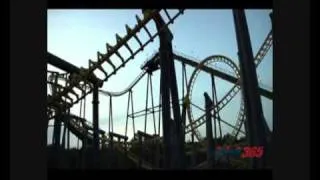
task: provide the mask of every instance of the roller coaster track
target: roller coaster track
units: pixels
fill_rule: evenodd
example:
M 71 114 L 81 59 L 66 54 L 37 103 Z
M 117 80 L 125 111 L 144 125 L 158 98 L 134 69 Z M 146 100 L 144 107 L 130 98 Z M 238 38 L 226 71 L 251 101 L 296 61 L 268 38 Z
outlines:
M 238 112 L 236 124 L 236 128 L 234 128 L 231 134 L 236 139 L 238 134 L 241 130 L 241 128 L 244 122 L 246 117 L 245 115 L 245 111 L 244 107 L 245 108 L 244 102 L 245 101 L 241 100 L 240 109 L 240 111 Z
M 262 60 L 265 56 L 271 47 L 272 45 L 273 40 L 272 31 L 270 31 L 264 41 L 258 52 L 254 58 L 256 67 L 258 67 Z M 244 101 L 242 99 L 240 107 L 241 108 L 237 116 L 236 124 L 236 128 L 232 131 L 231 135 L 237 138 L 237 136 L 245 120 L 246 120 L 245 109 Z
M 68 123 L 68 127 L 72 133 L 82 140 L 87 139 L 87 143 L 93 141 L 93 133 L 88 130 L 93 130 L 93 126 L 89 122 L 82 118 L 78 117 L 74 115 L 69 115 L 69 120 L 64 119 L 66 120 L 64 121 Z M 145 74 L 145 71 L 141 71 L 143 72 L 124 90 L 120 92 L 115 92 L 115 93 L 100 91 L 99 92 L 106 95 L 111 96 L 118 96 L 122 95 L 132 89 L 140 80 Z M 134 163 L 138 164 L 138 160 L 139 161 L 137 156 L 129 152 L 126 152 L 129 159 L 130 158 Z M 103 140 L 107 140 L 108 138 L 104 135 L 104 131 L 103 130 L 99 130 L 100 138 L 100 142 L 101 144 Z M 142 161 L 142 168 L 145 169 L 153 169 L 151 165 L 148 163 L 144 161 Z M 237 124 L 236 123 L 236 128 L 221 119 L 220 120 L 228 125 L 234 129 L 241 126 Z M 117 150 L 123 153 L 125 153 L 123 149 L 117 147 Z M 58 75 L 59 78 L 65 80 L 64 76 L 60 75 Z M 243 123 L 243 121 L 236 121 L 239 123 Z M 240 132 L 244 133 L 239 128 L 238 133 L 240 130 Z M 239 113 L 244 112 L 242 109 Z M 48 78 L 53 80 L 53 77 Z M 222 109 L 223 107 L 219 108 Z M 82 124 L 82 126 L 79 125 Z
M 93 133 L 88 130 L 93 130 L 93 128 L 92 124 L 84 119 L 74 115 L 70 114 L 71 115 L 63 115 L 62 118 L 63 122 L 67 124 L 68 125 L 68 129 L 77 137 L 82 140 L 86 140 L 88 143 L 93 142 Z M 137 165 L 139 164 L 139 158 L 134 154 L 129 151 L 126 151 L 122 148 L 120 146 L 114 145 L 114 149 L 123 154 L 124 154 L 130 159 Z M 103 130 L 99 130 L 99 134 L 100 144 L 102 144 L 104 140 L 105 142 L 109 140 Z M 151 164 L 143 160 L 142 161 L 141 168 L 146 169 L 154 169 Z
M 234 77 L 233 73 L 229 73 L 228 70 L 222 68 L 216 67 L 210 67 L 204 66 L 200 68 L 202 69 L 201 70 L 210 74 L 212 74 L 216 76 L 234 84 L 237 84 L 239 80 L 238 78 Z M 182 55 L 181 54 L 180 52 L 175 51 L 175 52 L 173 55 L 175 60 L 179 61 L 180 62 L 191 66 L 195 68 L 198 68 L 200 64 L 198 59 L 193 57 Z M 263 84 L 259 84 L 259 91 L 261 95 L 269 99 L 273 99 L 273 94 L 267 89 L 271 89 L 269 88 L 265 88 L 268 86 L 263 85 L 264 88 L 261 88 L 261 85 Z
M 68 127 L 71 132 L 80 139 L 83 140 L 87 139 L 86 140 L 88 143 L 93 142 L 93 134 L 88 130 L 93 130 L 93 128 L 91 124 L 86 124 L 89 122 L 84 119 L 73 115 L 64 115 L 62 118 L 64 122 L 68 124 Z M 115 144 L 114 149 L 123 154 L 124 154 L 138 166 L 139 162 L 139 158 L 134 154 L 128 151 L 126 151 L 122 148 L 116 145 Z M 103 130 L 99 130 L 100 140 L 101 145 L 104 141 L 108 141 L 108 139 L 105 135 L 105 133 Z M 141 168 L 146 169 L 154 169 L 151 164 L 143 160 L 142 161 Z M 82 126 L 79 125 L 81 124 Z
M 142 71 L 136 78 L 128 87 L 123 90 L 119 92 L 113 92 L 101 90 L 99 90 L 99 94 L 100 93 L 104 95 L 111 96 L 121 96 L 126 93 L 130 91 L 144 76 L 146 73 L 146 71 Z
M 67 124 L 69 130 L 77 137 L 82 140 L 89 140 L 86 142 L 92 142 L 93 140 L 93 132 L 90 131 L 93 131 L 93 127 L 91 123 L 82 118 L 75 115 L 69 114 L 71 115 L 63 115 L 62 118 L 63 122 Z M 99 132 L 100 142 L 100 144 L 105 137 L 106 139 L 105 133 L 106 132 L 100 129 Z
M 87 142 L 91 142 L 93 139 L 93 133 L 88 130 L 93 130 L 92 124 L 89 123 L 89 122 L 82 118 L 78 117 L 74 115 L 70 115 L 68 119 L 70 119 L 68 121 L 64 121 L 68 123 L 68 127 L 72 133 L 82 140 L 87 139 Z M 109 92 L 100 90 L 98 91 L 104 95 L 113 96 L 119 96 L 124 94 L 133 88 L 142 78 L 146 73 L 145 71 L 142 71 L 134 81 L 124 90 L 120 92 Z M 56 78 L 53 76 L 56 76 L 59 80 L 63 80 L 64 82 L 68 81 L 65 77 L 67 76 L 65 76 L 54 73 L 50 75 L 49 76 L 48 80 L 52 80 Z M 105 132 L 101 130 L 100 129 L 100 134 L 102 134 L 102 136 L 100 136 L 100 142 L 108 138 L 101 132 Z M 146 169 L 151 169 L 151 167 L 149 164 L 148 166 L 146 162 L 143 162 L 142 166 Z M 129 158 L 133 160 L 137 163 L 138 162 L 137 158 L 133 155 L 129 154 Z M 153 57 L 150 58 L 150 60 L 153 60 L 157 54 L 156 52 Z M 56 85 L 60 88 L 64 88 L 60 85 Z M 56 84 L 50 83 L 51 85 L 50 87 L 55 85 Z M 226 123 L 232 127 L 234 127 L 231 125 L 226 122 Z M 54 88 L 53 86 L 52 89 Z M 82 126 L 79 125 L 81 124 Z
M 270 48 L 272 44 L 272 33 L 271 30 L 266 39 L 255 57 L 255 63 L 257 67 Z M 239 84 L 237 84 L 218 102 L 217 106 L 213 107 L 212 109 L 216 108 L 216 112 L 222 109 L 236 94 L 240 89 Z M 93 135 L 89 133 L 86 135 L 83 134 L 89 131 L 84 130 L 89 128 L 88 127 L 84 128 L 79 126 L 75 121 L 75 120 L 80 118 L 78 118 L 73 117 L 73 122 L 71 119 L 69 126 L 74 128 L 72 132 L 79 137 L 82 138 L 85 136 L 89 139 L 92 139 Z M 126 89 L 120 92 L 114 92 L 100 91 L 100 93 L 110 96 L 120 96 L 124 94 L 133 88 L 140 80 L 144 76 L 146 72 L 144 70 Z M 232 134 L 236 134 L 239 132 L 245 118 L 243 101 L 241 101 L 241 108 L 238 115 L 236 126 Z M 184 63 L 193 66 L 196 64 L 197 70 L 202 69 L 207 67 L 201 65 L 201 63 L 197 63 L 196 61 L 188 59 L 184 57 L 174 54 L 174 58 Z M 186 133 L 192 132 L 190 131 L 195 130 L 197 132 L 195 129 L 205 123 L 203 116 L 193 121 L 188 125 L 186 127 Z M 66 89 L 61 86 L 57 85 L 59 90 L 57 92 L 64 92 L 67 90 L 60 90 L 62 89 Z M 82 88 L 80 84 L 73 84 L 79 89 L 83 91 L 84 83 Z M 68 92 L 78 97 L 76 93 L 72 89 Z M 195 133 L 197 138 L 200 137 L 200 133 L 196 133 Z M 59 75 L 59 78 L 63 78 L 65 75 Z M 68 95 L 64 98 L 71 99 Z M 50 77 L 52 81 L 53 77 Z M 219 71 L 218 69 L 214 71 Z M 51 84 L 52 82 L 47 82 Z M 77 100 L 79 101 L 81 99 L 81 98 Z
M 127 35 L 122 38 L 117 34 L 116 35 L 117 44 L 113 46 L 107 43 L 106 46 L 107 54 L 102 54 L 101 52 L 97 52 L 97 57 L 98 61 L 96 62 L 89 60 L 89 69 L 81 69 L 81 72 L 73 78 L 69 85 L 60 92 L 52 96 L 48 96 L 48 107 L 53 106 L 59 106 L 63 108 L 69 108 L 76 104 L 88 94 L 94 90 L 92 88 L 81 97 L 76 96 L 78 97 L 74 102 L 67 97 L 68 93 L 72 92 L 74 87 L 75 87 L 83 91 L 79 86 L 82 81 L 85 85 L 87 83 L 89 78 L 95 77 L 94 72 L 97 69 L 104 73 L 105 77 L 102 81 L 107 81 L 110 76 L 114 74 L 129 61 L 134 58 L 135 55 L 144 49 L 144 47 L 154 40 L 154 38 L 170 24 L 181 14 L 183 14 L 183 10 L 179 10 L 177 14 L 171 18 L 166 10 L 164 10 L 169 19 L 169 21 L 158 31 L 152 36 L 146 26 L 148 22 L 156 16 L 162 10 L 153 10 L 144 14 L 144 18 L 141 20 L 136 14 L 137 24 L 132 30 L 128 25 L 126 25 Z M 146 31 L 150 39 L 143 44 L 137 36 L 137 34 L 142 28 Z M 133 36 L 139 44 L 140 48 L 134 52 L 129 46 L 128 42 Z M 126 60 L 120 55 L 119 50 L 122 46 L 126 47 L 131 54 Z M 116 67 L 109 58 L 114 54 L 120 58 L 122 62 L 121 66 Z M 103 62 L 106 62 L 113 67 L 113 72 L 109 74 L 105 72 L 102 66 Z M 70 100 L 71 101 L 63 104 L 62 96 Z M 99 81 L 98 80 L 100 88 L 103 82 Z
M 200 68 L 205 67 L 211 63 L 220 62 L 222 62 L 226 64 L 233 69 L 237 79 L 240 79 L 240 71 L 235 63 L 230 59 L 224 56 L 218 55 L 214 56 L 211 56 L 202 61 L 195 70 L 193 74 L 191 75 L 190 79 L 190 83 L 188 84 L 187 91 L 187 95 L 188 101 L 192 102 L 192 97 L 191 95 L 195 81 L 197 76 L 200 72 Z M 192 127 L 190 131 L 186 131 L 186 133 L 193 132 L 196 137 L 199 142 L 200 142 L 202 138 L 200 133 L 196 128 L 205 123 L 205 119 L 202 124 L 202 122 L 197 122 L 196 126 L 193 126 L 192 121 L 194 119 L 192 111 L 192 108 L 187 108 L 188 117 L 189 121 L 189 125 L 191 124 L 191 126 L 186 126 L 188 127 Z M 232 90 L 231 93 L 227 93 L 222 99 L 219 104 L 219 101 L 215 107 L 217 107 L 214 112 L 217 113 L 224 107 L 229 103 L 236 94 L 236 92 L 232 94 Z
M 123 90 L 118 92 L 112 92 L 103 90 L 99 90 L 99 94 L 100 93 L 107 96 L 121 96 L 129 91 L 143 78 L 146 73 L 146 71 L 142 71 L 135 79 L 134 81 L 130 83 L 130 85 Z M 55 84 L 54 84 L 51 82 L 46 82 L 49 84 L 54 85 L 59 87 L 57 88 L 62 88 L 62 86 Z M 58 79 L 66 81 L 66 79 L 64 78 L 60 78 Z
M 98 91 L 104 95 L 113 96 L 120 96 L 126 93 L 132 89 L 142 78 L 146 73 L 145 71 L 142 71 L 132 83 L 126 88 L 122 91 L 118 92 L 111 92 L 100 90 Z M 221 110 L 236 94 L 240 89 L 236 84 L 236 88 L 232 88 L 220 102 L 218 103 L 216 111 L 217 112 Z M 174 57 L 176 59 L 186 64 L 191 66 L 195 66 L 195 63 L 199 68 L 200 64 L 194 60 L 191 60 L 181 56 L 181 52 L 179 56 L 177 52 L 175 52 Z M 244 116 L 243 107 L 244 109 L 243 104 L 241 100 L 241 110 L 239 111 L 238 120 L 235 127 L 220 119 L 223 122 L 234 129 L 240 129 Z M 264 45 L 263 46 L 261 46 L 265 48 L 259 48 L 261 49 L 256 57 L 258 57 L 261 59 L 255 61 L 257 65 L 259 64 L 266 53 L 266 52 L 270 46 Z M 52 72 L 52 76 L 51 74 L 48 79 L 50 80 L 54 80 L 54 75 L 56 75 L 58 79 L 61 79 L 66 81 L 66 76 Z M 230 63 L 229 64 L 226 60 L 222 61 L 230 65 L 235 71 L 239 79 L 239 71 L 234 64 Z M 187 129 L 190 127 L 190 123 L 187 127 L 186 125 L 186 133 L 192 132 L 191 131 L 191 130 L 196 128 L 205 122 L 201 122 L 195 126 L 191 129 Z M 224 69 L 212 69 L 208 68 L 209 70 L 218 72 L 219 73 L 224 73 L 226 72 L 220 72 Z M 154 53 L 152 57 L 148 59 L 150 60 L 154 60 L 158 55 L 158 53 Z M 196 137 L 200 137 L 200 133 L 196 131 L 195 130 L 196 136 Z M 64 87 L 60 86 L 62 85 L 57 85 L 59 89 Z M 272 36 L 270 36 L 271 32 L 270 32 L 268 37 L 270 37 L 268 39 L 272 38 Z M 271 44 L 269 39 L 268 41 L 265 41 L 270 43 L 267 44 Z M 235 132 L 240 132 L 245 133 L 239 130 Z M 52 82 L 48 82 L 48 83 L 53 84 Z M 81 130 L 79 131 L 83 132 L 85 131 Z M 80 88 L 83 89 L 83 87 Z
M 124 149 L 118 146 L 115 146 L 115 149 L 124 154 L 126 154 L 126 156 L 130 159 L 137 165 L 139 164 L 139 157 L 138 157 L 134 154 L 129 151 L 126 151 L 125 153 Z M 141 168 L 144 169 L 149 170 L 154 169 L 156 168 L 152 167 L 152 165 L 146 161 L 142 160 L 141 164 Z
M 200 134 L 198 130 L 196 129 L 205 123 L 205 114 L 196 119 L 194 119 L 191 111 L 191 108 L 187 108 L 188 113 L 188 117 L 190 122 L 186 127 L 185 129 L 186 129 L 185 133 L 193 132 L 198 140 L 200 141 L 202 139 Z M 231 101 L 234 96 L 240 91 L 240 85 L 239 87 L 240 80 L 239 78 L 237 82 L 229 91 L 214 107 L 210 108 L 210 110 L 214 110 L 215 112 L 219 112 L 225 105 Z M 254 59 L 254 61 L 257 68 L 260 63 L 265 56 L 272 45 L 272 31 L 270 31 L 259 50 Z M 196 77 L 199 72 L 204 69 L 207 68 L 204 63 L 210 60 L 210 57 L 200 63 L 195 70 L 191 76 L 190 81 L 188 85 L 187 92 L 187 97 L 189 100 L 191 95 L 192 89 L 192 83 Z M 237 127 L 235 128 L 238 132 L 240 128 L 241 128 L 242 122 L 245 118 L 244 117 L 244 112 L 240 112 L 244 110 L 242 106 L 240 109 L 236 124 Z M 233 134 L 236 134 L 237 132 L 233 132 Z M 243 106 L 243 103 L 241 103 L 242 105 Z M 226 61 L 229 62 L 231 61 Z
M 158 34 L 170 24 L 181 14 L 184 14 L 182 9 L 171 19 L 166 10 L 164 10 L 169 20 L 158 32 L 152 35 L 147 28 L 147 23 L 157 14 L 162 10 L 154 10 L 145 14 L 142 21 L 136 15 L 137 23 L 133 29 L 126 25 L 127 35 L 122 38 L 116 33 L 117 44 L 112 46 L 107 43 L 106 48 L 107 52 L 104 54 L 97 51 L 97 62 L 90 60 L 88 69 L 81 68 L 80 74 L 60 74 L 56 72 L 52 72 L 48 79 L 53 96 L 48 95 L 48 110 L 49 120 L 55 116 L 51 116 L 56 108 L 63 109 L 70 108 L 81 100 L 93 90 L 93 84 L 89 83 L 90 79 L 95 78 L 95 70 L 103 71 L 104 77 L 102 80 L 98 80 L 98 86 L 102 86 L 103 82 L 107 81 L 111 76 L 116 74 L 117 71 L 132 59 L 150 43 L 155 39 Z M 187 110 L 188 114 L 189 124 L 185 126 L 185 133 L 194 133 L 199 142 L 201 139 L 201 135 L 197 128 L 205 123 L 205 114 L 196 119 L 193 116 L 190 105 L 194 105 L 191 101 L 191 96 L 194 83 L 196 78 L 200 71 L 204 71 L 217 76 L 229 81 L 231 76 L 231 81 L 234 85 L 218 103 L 209 110 L 214 110 L 216 113 L 223 109 L 236 95 L 241 89 L 241 79 L 238 67 L 229 58 L 222 56 L 212 56 L 200 62 L 195 58 L 187 57 L 176 52 L 173 55 L 174 59 L 188 65 L 196 68 L 190 78 L 187 89 L 186 99 L 189 103 Z M 80 139 L 93 142 L 93 124 L 78 116 L 70 115 L 62 115 L 62 119 L 67 125 L 69 130 Z M 245 108 L 242 97 L 235 127 L 217 116 L 218 120 L 233 128 L 232 134 L 236 138 L 239 132 L 244 133 L 241 128 L 246 119 Z M 270 31 L 259 50 L 254 59 L 254 62 L 257 68 L 272 45 L 272 31 Z M 133 87 L 143 78 L 147 71 L 143 70 L 130 85 L 123 90 L 118 92 L 114 92 L 99 90 L 99 93 L 108 96 L 121 96 L 132 90 Z M 207 66 L 209 63 L 214 62 L 222 62 L 228 65 L 232 68 L 234 72 L 229 72 L 225 69 L 216 67 L 212 68 Z M 139 164 L 137 156 L 115 145 L 115 149 L 127 155 L 135 164 Z M 137 36 L 137 34 L 142 28 L 147 32 L 149 39 L 143 44 Z M 267 92 L 267 88 L 259 83 L 260 94 L 272 100 L 272 92 Z M 138 50 L 134 51 L 129 47 L 128 42 L 133 36 L 140 46 Z M 132 55 L 125 59 L 120 55 L 119 51 L 121 47 L 125 47 Z M 99 129 L 99 138 L 100 144 L 109 140 L 104 131 Z M 101 65 L 106 62 L 114 69 L 111 73 L 107 73 Z M 121 65 L 117 66 L 111 60 L 112 55 L 116 55 L 121 61 Z M 147 169 L 153 169 L 149 163 L 142 161 L 142 168 Z M 66 85 L 64 86 L 56 82 L 63 79 Z M 159 54 L 155 53 L 150 60 L 157 58 Z M 82 92 L 81 96 L 73 89 L 76 88 Z M 76 96 L 75 101 L 70 95 Z M 160 104 L 159 109 L 160 112 Z
M 99 94 L 100 93 L 107 96 L 121 96 L 128 92 L 144 77 L 147 72 L 148 71 L 143 70 L 130 84 L 131 85 L 127 86 L 124 90 L 118 92 L 114 92 L 102 90 L 99 90 Z M 61 80 L 65 83 L 70 81 L 66 78 L 67 76 L 67 74 L 60 74 L 57 72 L 49 72 L 49 74 L 47 83 L 51 85 L 50 87 L 52 91 L 54 85 L 58 89 L 64 88 L 62 86 L 57 83 L 54 83 L 55 78 L 57 78 L 57 80 Z M 158 52 L 156 52 L 145 62 L 153 61 L 157 59 L 155 58 L 159 58 Z M 86 85 L 87 90 L 88 89 L 91 88 L 88 84 L 83 84 L 79 89 L 83 90 L 82 92 L 84 93 L 84 85 Z

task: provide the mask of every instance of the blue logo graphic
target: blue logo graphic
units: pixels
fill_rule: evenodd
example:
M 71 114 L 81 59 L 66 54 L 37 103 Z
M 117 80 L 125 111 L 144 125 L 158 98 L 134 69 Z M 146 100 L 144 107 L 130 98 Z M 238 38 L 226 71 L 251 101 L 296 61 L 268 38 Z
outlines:
M 227 156 L 236 157 L 240 157 L 242 151 L 239 147 L 239 149 L 230 149 L 220 148 L 216 150 L 215 153 L 215 159 L 219 159 L 224 156 L 226 157 Z

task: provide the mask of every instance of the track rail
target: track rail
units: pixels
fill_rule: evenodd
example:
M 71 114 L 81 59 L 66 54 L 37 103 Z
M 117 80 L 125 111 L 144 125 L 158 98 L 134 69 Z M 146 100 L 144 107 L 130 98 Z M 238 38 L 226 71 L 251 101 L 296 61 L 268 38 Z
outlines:
M 204 124 L 206 120 L 205 119 L 205 114 L 194 120 L 191 112 L 189 107 L 188 109 L 187 107 L 189 122 L 190 120 L 190 124 L 187 125 L 185 129 L 186 129 L 185 133 L 190 133 L 188 132 L 196 131 L 193 133 L 197 136 L 195 137 L 199 140 L 202 139 L 199 132 L 198 132 L 196 128 L 197 128 Z M 210 109 L 215 111 L 218 112 L 240 91 L 240 80 L 239 78 L 237 82 L 229 91 L 216 105 Z M 258 67 L 272 45 L 272 31 L 270 31 L 267 36 L 255 57 L 254 60 L 256 67 Z M 205 68 L 207 67 L 203 65 L 198 65 L 197 67 L 191 76 L 190 81 L 188 85 L 187 92 L 187 97 L 189 97 L 192 90 L 190 85 L 197 73 L 198 73 Z M 234 129 L 240 129 L 241 121 L 244 121 L 245 117 L 244 119 L 242 116 L 241 110 L 245 108 L 240 108 L 240 111 L 237 120 L 236 125 L 239 125 Z M 202 61 L 205 62 L 206 60 Z
M 68 86 L 64 88 L 61 85 L 58 89 L 58 95 L 52 97 L 48 97 L 48 103 L 49 107 L 56 106 L 60 106 L 64 104 L 65 108 L 69 108 L 71 107 L 82 99 L 88 94 L 92 92 L 92 85 L 88 83 L 87 78 L 93 75 L 95 70 L 99 70 L 103 72 L 105 77 L 102 81 L 107 81 L 109 77 L 113 75 L 130 60 L 148 44 L 158 35 L 160 31 L 151 36 L 150 32 L 146 28 L 146 24 L 152 19 L 155 14 L 161 12 L 158 10 L 152 12 L 141 21 L 137 16 L 137 21 L 138 23 L 133 30 L 126 25 L 127 32 L 128 34 L 123 38 L 116 34 L 117 43 L 114 47 L 106 43 L 107 53 L 103 54 L 97 51 L 97 57 L 98 61 L 96 63 L 89 59 L 89 67 L 87 70 L 83 69 L 79 76 L 75 77 L 69 74 L 70 81 Z M 240 90 L 238 72 L 236 72 L 238 80 L 230 91 L 218 102 L 216 106 L 211 108 L 211 110 L 216 110 L 216 112 L 220 111 Z M 256 68 L 260 63 L 272 45 L 272 31 L 270 31 L 262 46 L 260 48 L 255 58 Z M 188 133 L 195 130 L 196 137 L 201 139 L 201 135 L 196 129 L 205 123 L 204 115 L 194 120 L 190 112 L 190 123 L 185 128 L 185 132 Z M 202 70 L 208 70 L 205 64 L 194 61 L 180 55 L 174 54 L 174 58 L 186 64 L 197 68 L 195 72 Z M 121 96 L 130 90 L 139 82 L 146 72 L 144 70 L 126 89 L 120 92 L 116 92 L 100 91 L 100 93 L 110 96 Z M 236 125 L 232 134 L 237 134 L 240 130 L 245 118 L 243 103 L 241 103 L 241 107 L 237 119 Z M 74 127 L 77 132 L 80 133 L 87 138 L 93 138 L 93 135 L 88 134 L 84 126 L 80 127 L 75 120 L 78 119 L 73 117 L 74 121 L 70 120 L 70 125 Z M 135 34 L 143 28 L 149 35 L 149 39 L 146 43 L 142 44 L 138 37 Z M 128 41 L 133 37 L 140 43 L 140 48 L 136 51 L 134 53 L 128 45 Z M 118 52 L 119 49 L 124 46 L 131 52 L 131 56 L 125 60 Z M 111 62 L 110 58 L 114 53 L 121 59 L 122 63 L 121 65 L 117 67 Z M 109 74 L 102 69 L 102 63 L 107 62 L 114 70 Z M 175 16 L 166 23 L 162 30 L 171 23 L 173 23 L 174 19 L 184 12 L 180 10 Z M 85 94 L 83 96 L 79 97 L 73 89 L 75 87 L 79 89 Z M 214 71 L 217 73 L 227 73 L 220 69 L 208 69 L 212 72 Z M 76 101 L 72 101 L 69 93 L 76 96 Z M 48 83 L 53 85 L 53 75 Z M 64 103 L 63 98 L 71 100 L 70 102 Z M 68 76 L 64 74 L 59 76 L 60 79 Z M 84 87 L 88 87 L 89 91 L 85 92 Z M 231 64 L 226 60 L 227 65 Z M 53 74 L 57 72 L 49 72 Z M 192 78 L 190 78 L 190 82 L 192 82 Z
M 186 98 L 188 99 L 188 103 L 192 101 L 192 94 L 193 86 L 196 80 L 196 78 L 201 71 L 201 69 L 205 67 L 209 69 L 213 69 L 207 66 L 208 65 L 212 63 L 221 62 L 226 64 L 233 69 L 233 70 L 236 75 L 237 79 L 240 79 L 240 71 L 236 64 L 230 59 L 224 56 L 218 55 L 215 56 L 211 56 L 207 58 L 200 63 L 199 63 L 198 67 L 192 74 L 189 81 L 187 89 L 187 93 Z M 200 132 L 196 129 L 200 126 L 206 122 L 205 118 L 201 119 L 203 121 L 195 121 L 195 124 L 192 120 L 194 119 L 192 111 L 192 108 L 191 108 L 187 106 L 187 111 L 189 123 L 190 124 L 186 126 L 186 130 L 185 132 L 186 134 L 192 132 L 196 137 L 198 141 L 201 141 L 202 139 Z M 237 93 L 233 91 L 229 91 L 216 105 L 213 110 L 217 113 L 231 101 L 236 94 Z
M 170 24 L 181 14 L 183 14 L 183 10 L 179 10 L 177 14 L 172 18 L 169 17 L 169 21 L 158 31 L 153 35 L 151 35 L 146 26 L 148 22 L 156 16 L 161 10 L 153 10 L 150 12 L 144 14 L 143 21 L 136 15 L 137 22 L 136 26 L 132 29 L 126 24 L 127 35 L 122 38 L 117 34 L 116 35 L 117 44 L 113 46 L 107 43 L 106 45 L 107 53 L 105 54 L 97 52 L 97 57 L 98 61 L 96 62 L 89 60 L 89 69 L 83 69 L 77 77 L 73 79 L 69 85 L 61 92 L 54 96 L 48 98 L 48 106 L 52 106 L 56 105 L 56 102 L 60 102 L 63 97 L 67 96 L 68 93 L 72 91 L 75 86 L 80 84 L 80 82 L 88 83 L 88 78 L 94 76 L 94 71 L 98 69 L 104 73 L 105 77 L 102 81 L 107 81 L 110 76 L 114 74 L 122 67 L 124 67 L 127 62 L 134 58 L 134 56 L 144 49 L 144 47 L 154 40 L 160 32 L 166 28 Z M 140 39 L 136 35 L 142 28 L 146 31 L 149 36 L 149 40 L 143 44 L 141 43 Z M 81 97 L 77 98 L 77 100 L 69 102 L 69 104 L 64 104 L 63 108 L 69 108 L 80 101 L 85 96 L 90 93 L 94 90 L 92 88 Z M 131 38 L 135 38 L 135 40 L 140 44 L 140 48 L 134 52 L 129 46 L 128 42 Z M 118 51 L 123 46 L 127 48 L 130 52 L 131 56 L 126 59 L 125 61 Z M 110 59 L 110 57 L 115 54 L 121 59 L 122 63 L 120 66 L 116 67 Z M 102 64 L 106 62 L 112 66 L 114 70 L 109 74 L 102 69 Z M 101 87 L 103 82 L 100 82 Z

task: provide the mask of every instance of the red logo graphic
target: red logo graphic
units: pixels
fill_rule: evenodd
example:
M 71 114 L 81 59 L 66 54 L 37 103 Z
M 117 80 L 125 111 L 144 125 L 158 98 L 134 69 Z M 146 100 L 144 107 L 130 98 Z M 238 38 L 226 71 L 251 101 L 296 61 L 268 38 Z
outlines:
M 223 147 L 219 146 L 216 147 L 216 152 L 217 152 L 216 156 L 226 155 L 230 155 L 237 156 L 243 158 L 261 158 L 264 152 L 264 150 L 262 146 L 246 146 L 242 148 L 243 147 L 238 146 L 234 147 L 228 146 Z
M 241 158 L 261 158 L 263 154 L 264 150 L 262 146 L 255 147 L 257 146 L 251 147 L 247 146 L 243 148 L 243 153 L 241 154 Z

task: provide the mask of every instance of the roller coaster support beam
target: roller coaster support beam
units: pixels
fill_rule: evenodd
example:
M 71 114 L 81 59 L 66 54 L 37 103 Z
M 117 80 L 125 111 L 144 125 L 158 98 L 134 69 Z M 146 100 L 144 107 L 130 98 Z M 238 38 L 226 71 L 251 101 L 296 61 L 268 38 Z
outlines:
M 259 95 L 258 88 L 258 83 L 257 76 L 251 44 L 247 23 L 244 10 L 233 10 L 233 14 L 234 18 L 236 34 L 239 53 L 240 66 L 242 81 L 244 101 L 245 104 L 248 124 L 248 130 L 249 142 L 251 146 L 263 146 L 265 149 L 267 144 L 265 131 L 266 127 L 265 126 L 262 108 L 261 99 Z M 253 159 L 253 168 L 261 168 L 265 167 L 265 158 L 263 157 L 260 159 Z
M 48 63 L 60 69 L 72 74 L 72 73 L 76 73 L 79 74 L 81 69 L 72 64 L 54 55 L 49 52 L 47 52 L 47 57 Z M 91 83 L 96 84 L 98 84 L 99 87 L 102 87 L 103 85 L 103 81 L 93 75 L 88 78 L 88 79 Z
M 55 118 L 54 124 L 53 139 L 53 143 L 56 148 L 59 148 L 60 147 L 61 131 L 62 122 L 61 119 L 61 115 L 60 113 L 62 112 L 57 111 L 57 116 Z
M 109 144 L 111 148 L 113 148 L 114 138 L 114 137 L 117 138 L 118 141 L 117 142 L 119 145 L 122 144 L 121 140 L 122 141 L 123 139 L 123 146 L 122 148 L 124 149 L 125 153 L 127 153 L 127 142 L 128 138 L 127 136 L 123 136 L 123 135 L 111 132 L 109 132 L 110 144 Z
M 141 134 L 138 133 L 138 137 L 139 149 L 139 153 L 138 168 L 141 169 L 142 167 L 142 159 L 144 154 L 143 151 L 143 146 L 141 145 L 143 145 L 142 141 L 142 137 Z
M 167 28 L 159 33 L 160 43 L 160 50 L 159 48 L 160 56 L 161 81 L 160 83 L 162 103 L 163 130 L 164 144 L 165 168 L 183 168 L 184 162 L 184 152 L 183 148 L 184 144 L 182 136 L 183 133 L 179 102 L 175 70 L 173 58 L 172 46 L 172 42 L 173 36 L 169 29 Z M 170 93 L 172 100 L 172 105 L 175 128 L 174 133 L 176 137 L 176 142 L 173 144 L 178 145 L 176 149 L 170 146 L 170 122 L 171 118 L 170 113 Z M 165 23 L 160 14 L 156 14 L 154 18 L 158 32 L 161 28 Z
M 207 161 L 211 169 L 214 165 L 215 155 L 215 143 L 213 139 L 212 126 L 212 115 L 210 111 L 210 107 L 211 108 L 213 103 L 208 94 L 206 93 L 204 93 L 205 101 L 206 119 L 206 131 L 207 149 Z
M 230 75 L 214 69 L 206 66 L 203 66 L 201 69 L 206 72 L 222 79 L 230 82 L 234 84 L 235 84 L 239 81 L 238 80 L 237 78 Z M 189 65 L 196 68 L 197 66 L 198 68 L 199 64 L 195 62 L 189 60 L 181 56 L 174 54 L 174 59 L 175 59 L 179 61 L 184 62 Z M 260 95 L 265 97 L 269 99 L 273 99 L 273 93 L 266 89 L 259 87 L 259 91 Z
M 93 91 L 93 102 L 92 100 L 93 108 L 93 141 L 94 153 L 100 153 L 99 152 L 99 88 L 98 84 L 94 84 Z M 97 164 L 98 162 L 95 156 L 97 155 L 95 154 L 94 155 L 94 160 Z
M 54 124 L 53 134 L 52 139 L 52 143 L 54 146 L 54 147 L 58 148 L 60 145 L 61 127 L 61 117 L 62 113 L 60 108 L 58 107 L 56 111 L 56 114 Z M 57 93 L 56 88 L 53 88 L 53 92 L 52 93 L 53 95 Z M 57 83 L 58 79 L 57 80 L 57 76 L 55 76 L 54 83 Z

